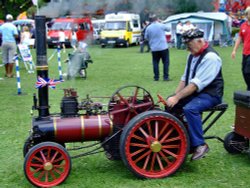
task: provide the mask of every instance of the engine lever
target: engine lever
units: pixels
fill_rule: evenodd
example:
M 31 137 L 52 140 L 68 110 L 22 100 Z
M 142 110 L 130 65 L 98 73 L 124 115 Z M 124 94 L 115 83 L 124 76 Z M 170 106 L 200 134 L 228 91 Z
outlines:
M 167 103 L 165 99 L 159 94 L 157 94 L 158 99 L 158 103 L 161 103 L 165 106 L 167 106 Z

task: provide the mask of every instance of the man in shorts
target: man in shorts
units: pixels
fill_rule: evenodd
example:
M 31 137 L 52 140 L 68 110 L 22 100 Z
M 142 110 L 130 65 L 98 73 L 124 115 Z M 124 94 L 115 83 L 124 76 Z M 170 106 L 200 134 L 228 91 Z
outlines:
M 6 19 L 6 23 L 0 26 L 0 33 L 2 36 L 2 59 L 5 66 L 5 77 L 12 78 L 14 75 L 13 76 L 14 57 L 16 53 L 16 42 L 15 38 L 19 37 L 18 36 L 18 31 L 16 27 L 12 24 L 13 16 L 9 14 L 7 14 Z

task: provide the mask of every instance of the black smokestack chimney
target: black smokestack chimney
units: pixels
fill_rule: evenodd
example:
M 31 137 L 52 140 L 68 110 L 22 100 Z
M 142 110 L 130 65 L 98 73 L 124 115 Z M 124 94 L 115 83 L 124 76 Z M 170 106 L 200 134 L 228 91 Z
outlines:
M 46 29 L 45 25 L 46 21 L 46 17 L 44 16 L 35 16 L 35 22 L 36 34 L 35 32 L 36 40 L 36 49 L 37 63 L 36 67 L 37 71 L 37 76 L 39 76 L 46 80 L 48 79 L 48 65 L 47 61 L 46 42 Z M 43 118 L 49 116 L 49 112 L 48 95 L 48 86 L 46 86 L 38 89 L 39 104 L 38 106 L 39 118 Z

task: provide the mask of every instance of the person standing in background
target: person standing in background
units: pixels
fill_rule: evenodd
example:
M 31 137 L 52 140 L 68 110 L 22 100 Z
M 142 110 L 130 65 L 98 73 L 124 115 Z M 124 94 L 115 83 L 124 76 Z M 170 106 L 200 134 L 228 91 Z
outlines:
M 72 29 L 71 32 L 71 45 L 75 52 L 77 49 L 77 35 L 75 29 Z
M 245 13 L 247 20 L 241 25 L 238 37 L 236 40 L 233 50 L 231 54 L 232 59 L 235 59 L 237 49 L 238 49 L 241 42 L 243 42 L 243 46 L 242 65 L 242 72 L 244 80 L 247 86 L 247 90 L 250 91 L 250 7 L 247 7 L 245 11 Z
M 149 22 L 149 17 L 150 13 L 148 8 L 145 7 L 140 13 L 141 25 L 142 25 L 147 22 Z
M 24 26 L 23 29 L 23 31 L 21 33 L 21 39 L 20 43 L 28 46 L 30 45 L 31 34 L 29 30 L 29 27 L 28 26 Z
M 147 27 L 150 23 L 147 21 L 146 20 L 144 24 L 143 22 L 143 28 L 141 33 L 140 42 L 140 52 L 143 53 L 144 51 L 145 44 L 147 47 L 147 52 L 151 51 L 150 50 L 150 47 L 148 42 L 149 41 L 145 40 L 145 31 Z
M 0 26 L 0 32 L 2 35 L 2 56 L 3 62 L 5 66 L 5 73 L 6 71 L 5 77 L 11 78 L 14 77 L 13 73 L 14 59 L 16 52 L 16 47 L 17 49 L 16 42 L 16 38 L 18 38 L 18 31 L 15 25 L 11 23 L 13 19 L 13 16 L 9 14 L 7 14 L 6 17 L 6 23 Z
M 64 54 L 66 52 L 65 41 L 65 37 L 66 39 L 65 34 L 62 28 L 61 28 L 59 32 L 59 41 L 60 45 L 64 48 L 63 49 Z
M 185 32 L 192 29 L 195 29 L 195 27 L 188 19 L 183 26 L 183 32 Z
M 145 35 L 145 39 L 148 40 L 151 52 L 152 52 L 152 59 L 154 76 L 154 80 L 157 81 L 159 80 L 159 75 L 160 77 L 159 70 L 159 65 L 160 59 L 162 59 L 163 67 L 163 80 L 166 81 L 170 81 L 169 74 L 169 52 L 168 45 L 165 34 L 166 31 L 169 31 L 169 29 L 166 25 L 159 22 L 157 16 L 153 14 L 150 18 L 151 24 L 146 28 Z
M 182 43 L 182 37 L 183 29 L 183 25 L 181 21 L 178 21 L 177 25 L 176 26 L 176 41 L 177 39 L 176 45 L 177 49 L 181 49 Z

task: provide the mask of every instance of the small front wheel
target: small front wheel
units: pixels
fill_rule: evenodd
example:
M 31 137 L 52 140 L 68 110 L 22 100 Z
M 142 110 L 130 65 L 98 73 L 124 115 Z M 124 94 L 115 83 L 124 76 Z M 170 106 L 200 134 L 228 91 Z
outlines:
M 52 142 L 45 142 L 38 144 L 31 148 L 25 157 L 24 167 L 24 171 L 25 175 L 29 182 L 36 186 L 41 187 L 52 187 L 56 186 L 65 181 L 69 174 L 71 170 L 71 160 L 69 155 L 65 148 L 59 144 Z
M 23 148 L 23 156 L 25 157 L 29 150 L 35 145 L 33 139 L 32 141 L 32 137 L 30 135 L 25 141 Z
M 249 140 L 242 136 L 234 132 L 229 132 L 231 133 L 228 133 L 224 139 L 224 147 L 229 153 L 233 154 L 237 154 L 242 152 L 243 151 L 247 150 L 249 147 Z

